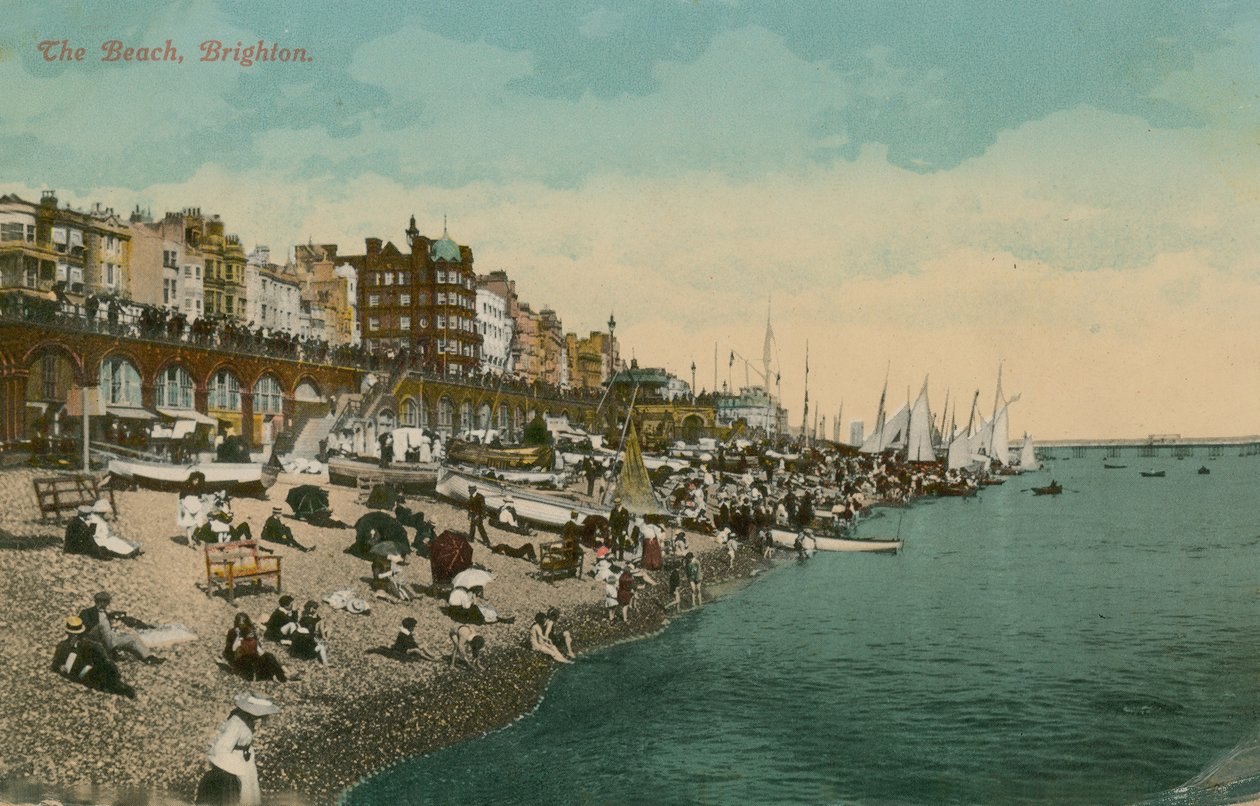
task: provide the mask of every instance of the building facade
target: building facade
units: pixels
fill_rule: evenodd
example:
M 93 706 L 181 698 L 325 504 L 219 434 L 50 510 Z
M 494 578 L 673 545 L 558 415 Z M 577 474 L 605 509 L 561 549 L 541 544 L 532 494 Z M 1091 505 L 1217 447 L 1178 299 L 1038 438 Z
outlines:
M 59 207 L 55 192 L 50 190 L 43 194 L 38 204 L 10 195 L 0 196 L 0 282 L 6 288 L 17 288 L 36 293 L 59 290 L 77 303 L 90 294 L 126 297 L 130 294 L 130 228 L 111 208 L 96 206 L 90 212 Z
M 418 354 L 426 367 L 453 375 L 464 375 L 479 367 L 482 338 L 476 326 L 476 279 L 471 248 L 457 244 L 445 229 L 441 238 L 435 240 L 419 234 L 413 215 L 406 233 L 406 251 L 378 238 L 365 238 L 365 254 L 343 258 L 358 273 L 358 309 L 362 342 L 373 350 L 408 350 Z
M 357 345 L 361 342 L 358 311 L 358 272 L 352 265 L 337 257 L 338 246 L 334 244 L 300 244 L 294 247 L 294 262 L 302 288 L 303 299 L 323 309 L 324 338 L 332 346 Z
M 476 326 L 482 337 L 480 369 L 484 372 L 498 375 L 512 372 L 511 349 L 515 325 L 513 318 L 509 314 L 509 301 L 495 288 L 484 282 L 485 278 L 479 277 L 476 294 Z
M 271 263 L 269 247 L 259 245 L 247 256 L 245 267 L 245 311 L 243 319 L 254 326 L 273 331 L 283 331 L 296 334 L 300 332 L 300 321 L 302 314 L 301 284 L 295 269 Z

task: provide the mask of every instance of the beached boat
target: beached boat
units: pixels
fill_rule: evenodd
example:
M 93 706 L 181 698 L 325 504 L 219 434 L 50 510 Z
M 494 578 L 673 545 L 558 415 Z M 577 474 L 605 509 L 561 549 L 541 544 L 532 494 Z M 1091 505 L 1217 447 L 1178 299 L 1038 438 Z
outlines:
M 550 468 L 554 460 L 552 449 L 548 446 L 497 447 L 453 439 L 447 449 L 447 457 L 450 462 L 477 467 L 489 467 L 497 470 L 541 468 Z
M 1165 471 L 1161 470 L 1159 471 L 1140 471 L 1140 475 L 1143 477 L 1152 478 L 1161 478 L 1165 477 L 1166 473 Z
M 1201 466 L 1198 471 L 1197 471 L 1199 475 L 1207 475 L 1211 473 L 1210 469 L 1205 466 Z
M 439 463 L 392 463 L 387 467 L 381 467 L 378 461 L 370 461 L 341 456 L 328 458 L 327 465 L 330 483 L 343 486 L 358 487 L 361 479 L 366 478 L 390 483 L 404 493 L 432 492 L 437 482 Z
M 1056 482 L 1052 482 L 1052 484 L 1042 487 L 1038 487 L 1030 488 L 1035 495 L 1060 495 L 1063 491 L 1063 487 Z
M 492 472 L 495 480 L 516 484 L 534 486 L 562 488 L 573 478 L 572 474 L 564 472 L 557 472 L 542 470 L 506 470 L 460 466 L 454 468 L 469 475 L 485 478 Z
M 813 536 L 814 548 L 821 551 L 860 552 L 885 553 L 897 553 L 903 546 L 903 540 L 873 540 L 836 538 L 817 535 Z M 794 548 L 798 533 L 792 531 L 776 528 L 770 530 L 775 544 L 787 548 Z
M 486 500 L 486 507 L 497 512 L 504 504 L 505 497 L 511 496 L 518 519 L 546 528 L 559 529 L 569 520 L 571 511 L 577 511 L 580 521 L 591 515 L 607 517 L 607 510 L 597 509 L 571 495 L 559 492 L 553 493 L 543 493 L 526 487 L 503 483 L 458 470 L 444 465 L 439 473 L 436 489 L 438 495 L 462 504 L 467 502 L 469 485 L 475 485 Z
M 223 490 L 240 494 L 254 494 L 263 492 L 274 484 L 280 468 L 259 463 L 230 463 L 202 462 L 190 464 L 175 464 L 141 460 L 116 458 L 108 461 L 108 470 L 110 475 L 124 482 L 149 489 L 164 490 L 178 490 L 198 481 L 206 490 Z

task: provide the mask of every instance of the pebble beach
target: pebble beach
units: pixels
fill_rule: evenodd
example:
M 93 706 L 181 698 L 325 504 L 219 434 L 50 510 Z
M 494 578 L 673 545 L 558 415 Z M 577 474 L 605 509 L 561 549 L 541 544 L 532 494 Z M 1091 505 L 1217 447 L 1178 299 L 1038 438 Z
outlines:
M 264 722 L 255 743 L 265 801 L 278 804 L 326 804 L 358 780 L 397 762 L 501 728 L 533 709 L 557 663 L 528 649 L 527 635 L 535 612 L 557 606 L 578 656 L 620 641 L 652 634 L 666 625 L 668 567 L 654 576 L 658 586 L 641 586 L 628 624 L 608 622 L 600 603 L 602 587 L 588 576 L 549 583 L 535 578 L 536 565 L 474 546 L 473 563 L 495 574 L 484 599 L 515 622 L 478 626 L 487 643 L 480 672 L 427 661 L 405 663 L 365 651 L 391 642 L 403 617 L 416 618 L 415 639 L 436 653 L 449 654 L 451 620 L 441 610 L 444 600 L 422 595 L 406 603 L 372 597 L 370 564 L 343 551 L 354 541 L 353 523 L 367 511 L 353 489 L 329 486 L 318 477 L 282 475 L 264 498 L 233 498 L 235 520 L 249 522 L 256 536 L 273 506 L 282 506 L 297 540 L 315 552 L 268 544 L 282 558 L 283 588 L 299 604 L 348 587 L 373 604 L 369 613 L 356 614 L 321 606 L 330 644 L 330 665 L 291 659 L 281 647 L 268 646 L 301 681 L 249 683 L 216 664 L 235 612 L 244 611 L 261 625 L 279 598 L 270 588 L 237 594 L 235 605 L 207 593 L 204 554 L 185 545 L 176 521 L 176 494 L 141 490 L 116 492 L 115 529 L 143 545 L 144 555 L 134 560 L 101 561 L 61 552 L 63 526 L 40 523 L 31 481 L 47 471 L 0 470 L 0 598 L 0 631 L 6 638 L 0 686 L 10 707 L 0 726 L 0 802 L 188 804 L 207 765 L 206 750 L 236 695 L 249 689 L 274 697 L 282 711 Z M 120 661 L 123 677 L 138 690 L 134 700 L 94 691 L 61 678 L 49 669 L 54 646 L 63 636 L 64 619 L 88 606 L 98 589 L 112 593 L 111 607 L 150 624 L 182 624 L 198 638 L 156 649 L 168 662 L 154 666 L 126 657 Z M 688 533 L 688 541 L 703 563 L 707 603 L 711 586 L 750 576 L 764 562 L 757 551 L 741 546 L 733 569 L 714 538 Z M 348 528 L 316 527 L 290 518 L 283 497 L 295 485 L 315 482 L 328 489 L 333 516 Z M 465 511 L 447 502 L 421 497 L 407 501 L 442 529 L 466 529 Z M 412 556 L 402 577 L 421 589 L 431 583 L 428 561 Z M 556 538 L 550 533 L 519 537 L 488 525 L 491 541 L 517 546 Z

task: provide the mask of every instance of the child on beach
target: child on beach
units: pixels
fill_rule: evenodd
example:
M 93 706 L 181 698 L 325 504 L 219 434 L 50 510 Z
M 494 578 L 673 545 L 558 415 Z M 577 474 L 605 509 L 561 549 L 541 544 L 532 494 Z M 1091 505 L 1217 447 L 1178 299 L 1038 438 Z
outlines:
M 605 577 L 603 596 L 603 603 L 607 613 L 609 624 L 614 621 L 615 614 L 619 604 L 618 599 L 618 595 L 617 576 L 610 574 Z
M 480 654 L 485 644 L 485 639 L 476 633 L 472 626 L 466 624 L 450 630 L 450 637 L 453 647 L 453 651 L 450 662 L 450 667 L 454 668 L 457 660 L 461 661 L 470 668 L 476 670 L 481 669 Z
M 328 665 L 327 631 L 318 614 L 318 602 L 309 599 L 304 606 L 302 614 L 298 621 L 298 628 L 292 635 L 292 653 L 298 657 L 308 659 L 318 659 L 322 665 Z

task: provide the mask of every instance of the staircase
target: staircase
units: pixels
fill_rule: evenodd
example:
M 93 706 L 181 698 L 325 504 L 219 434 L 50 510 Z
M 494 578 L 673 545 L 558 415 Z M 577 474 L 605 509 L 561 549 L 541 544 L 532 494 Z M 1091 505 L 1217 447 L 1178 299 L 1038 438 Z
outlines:
M 321 441 L 326 439 L 337 419 L 334 415 L 330 414 L 320 418 L 313 418 L 307 421 L 296 438 L 291 455 L 297 457 L 308 459 L 315 458 L 319 452 Z

